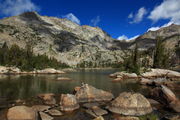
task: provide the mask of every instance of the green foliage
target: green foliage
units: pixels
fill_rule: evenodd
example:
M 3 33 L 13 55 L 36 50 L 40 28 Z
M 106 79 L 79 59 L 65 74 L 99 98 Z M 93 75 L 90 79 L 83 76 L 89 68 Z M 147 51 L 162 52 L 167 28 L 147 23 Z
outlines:
M 0 64 L 3 65 L 10 66 L 14 66 L 18 67 L 23 70 L 28 70 L 28 71 L 36 69 L 42 69 L 50 67 L 55 68 L 63 68 L 70 67 L 64 63 L 62 63 L 58 62 L 55 58 L 50 58 L 44 54 L 45 55 L 37 55 L 37 56 L 33 54 L 33 50 L 31 46 L 32 45 L 27 44 L 25 48 L 25 49 L 18 48 L 20 47 L 16 45 L 12 45 L 9 49 L 6 43 L 0 48 Z
M 163 43 L 163 39 L 161 37 L 157 37 L 157 41 L 155 49 L 154 57 L 154 61 L 153 66 L 155 68 L 168 68 L 169 66 L 170 60 L 169 55 L 170 57 L 170 52 L 166 49 Z
M 150 114 L 142 116 L 139 117 L 140 120 L 158 120 L 158 116 L 157 115 L 152 113 L 153 114 Z
M 129 72 L 133 73 L 140 74 L 140 63 L 139 65 L 140 54 L 138 50 L 138 46 L 136 43 L 135 49 L 131 51 L 131 54 L 129 55 L 125 54 L 127 55 L 123 58 L 124 60 L 124 61 L 122 69 Z

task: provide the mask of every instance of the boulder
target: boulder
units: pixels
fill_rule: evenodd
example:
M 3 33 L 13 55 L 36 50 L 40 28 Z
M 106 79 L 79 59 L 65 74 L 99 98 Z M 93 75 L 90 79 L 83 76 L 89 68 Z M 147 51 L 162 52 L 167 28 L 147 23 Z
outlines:
M 169 106 L 171 109 L 178 113 L 180 113 L 180 100 L 176 100 L 176 101 L 171 102 Z
M 39 94 L 38 97 L 42 100 L 44 104 L 51 105 L 57 104 L 56 103 L 56 101 L 54 96 L 56 96 L 52 93 L 48 93 L 44 94 Z
M 35 105 L 31 107 L 34 111 L 40 112 L 45 111 L 51 108 L 50 106 L 42 105 Z
M 79 103 L 80 102 L 92 102 L 105 101 L 109 101 L 113 99 L 114 97 L 112 93 L 101 90 L 87 84 L 83 84 L 80 89 L 80 90 L 77 91 L 75 95 Z
M 53 117 L 50 116 L 43 112 L 39 112 L 39 113 L 41 120 L 53 120 Z
M 8 110 L 7 117 L 8 120 L 36 120 L 37 118 L 37 114 L 32 108 L 24 106 L 17 106 L 13 107 Z
M 162 87 L 157 87 L 151 90 L 150 95 L 152 97 L 161 103 L 165 105 L 166 105 L 172 102 L 172 101 L 176 101 L 177 99 L 174 93 L 168 88 L 163 85 L 160 86 Z
M 75 96 L 70 94 L 62 94 L 60 100 L 60 107 L 61 111 L 66 111 L 64 112 L 73 111 L 79 108 L 80 107 L 77 101 Z
M 138 77 L 136 73 L 131 73 L 121 72 L 117 72 L 109 75 L 111 76 L 109 77 L 114 78 L 120 78 L 118 77 L 127 79 L 130 78 L 128 79 L 133 78 L 137 78 Z
M 146 78 L 161 77 L 178 78 L 180 77 L 180 73 L 178 72 L 173 71 L 164 69 L 151 69 L 151 71 L 143 73 L 144 74 L 140 75 Z
M 120 94 L 116 99 L 112 101 L 110 105 L 107 107 L 111 112 L 124 115 L 129 115 L 136 116 L 145 115 L 152 112 L 152 108 L 151 105 L 147 99 L 142 95 L 138 93 L 124 92 Z
M 168 102 L 169 100 L 169 102 L 176 101 L 177 100 L 176 96 L 170 89 L 163 85 L 161 85 L 162 91 L 165 96 Z

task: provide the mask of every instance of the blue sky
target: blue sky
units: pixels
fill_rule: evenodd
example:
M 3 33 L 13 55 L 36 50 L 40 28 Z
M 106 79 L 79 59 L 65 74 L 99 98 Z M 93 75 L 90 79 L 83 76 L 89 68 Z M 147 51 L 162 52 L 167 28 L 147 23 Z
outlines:
M 86 25 L 97 26 L 101 28 L 111 35 L 114 38 L 125 39 L 129 39 L 135 36 L 142 34 L 148 30 L 148 29 L 155 30 L 159 29 L 160 27 L 168 25 L 172 23 L 180 24 L 180 0 L 0 0 L 0 17 L 6 17 L 16 15 L 26 11 L 38 11 L 39 14 L 43 15 L 59 17 L 65 17 L 81 25 Z

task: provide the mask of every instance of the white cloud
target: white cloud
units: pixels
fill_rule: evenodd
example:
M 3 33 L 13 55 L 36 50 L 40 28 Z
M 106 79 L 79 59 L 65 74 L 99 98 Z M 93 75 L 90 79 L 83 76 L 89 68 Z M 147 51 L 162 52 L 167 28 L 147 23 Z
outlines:
M 6 0 L 0 3 L 0 9 L 1 9 L 0 13 L 3 15 L 8 16 L 12 16 L 20 14 L 27 11 L 37 11 L 40 9 L 30 0 Z
M 132 23 L 138 23 L 142 21 L 144 17 L 147 13 L 147 10 L 143 7 L 141 7 L 135 15 L 131 14 L 133 13 L 129 14 L 128 18 L 133 18 L 133 21 L 129 22 Z
M 133 13 L 130 13 L 128 16 L 129 20 L 131 18 L 133 18 Z
M 121 35 L 123 36 L 120 36 L 116 39 L 119 40 L 126 40 L 127 41 L 136 39 L 136 38 L 140 36 L 138 35 L 137 35 L 133 37 L 129 38 L 125 35 Z
M 147 30 L 148 31 L 156 31 L 162 28 L 167 27 L 173 24 L 173 22 L 168 22 L 170 23 L 165 24 L 162 26 L 152 27 Z
M 155 22 L 156 22 L 161 19 L 168 19 L 172 22 L 177 23 L 175 24 L 180 24 L 180 0 L 165 0 L 158 6 L 157 6 L 153 9 L 148 17 L 150 19 L 154 21 Z
M 123 35 L 121 36 L 120 36 L 116 39 L 121 40 L 127 40 L 129 38 L 127 36 Z
M 89 22 L 92 22 L 90 24 L 93 26 L 97 26 L 98 24 L 101 20 L 100 21 L 100 16 L 97 16 L 97 17 L 93 19 Z
M 69 14 L 62 16 L 65 18 L 66 18 L 71 21 L 78 24 L 81 24 L 79 19 L 72 13 L 69 13 Z

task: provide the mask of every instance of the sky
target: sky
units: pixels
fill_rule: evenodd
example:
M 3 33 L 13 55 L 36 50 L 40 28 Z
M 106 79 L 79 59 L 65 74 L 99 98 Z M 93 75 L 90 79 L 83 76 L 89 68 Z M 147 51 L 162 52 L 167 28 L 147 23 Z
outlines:
M 153 31 L 157 30 L 162 27 L 165 27 L 173 23 L 176 24 L 180 24 L 180 0 L 0 0 L 0 18 L 8 17 L 17 15 L 27 11 L 37 11 L 41 15 L 52 16 L 62 18 L 66 18 L 80 25 L 88 25 L 96 27 L 99 27 L 105 31 L 113 37 L 113 38 L 121 40 L 122 39 L 130 40 L 150 30 Z

